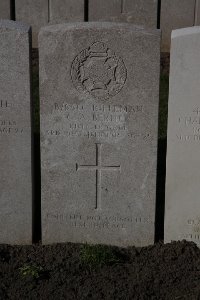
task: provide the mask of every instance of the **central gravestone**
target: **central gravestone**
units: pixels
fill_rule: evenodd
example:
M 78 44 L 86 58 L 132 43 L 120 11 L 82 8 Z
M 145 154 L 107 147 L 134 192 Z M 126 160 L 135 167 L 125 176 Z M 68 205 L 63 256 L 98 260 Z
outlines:
M 41 139 L 42 161 L 42 217 L 43 243 L 68 242 L 83 242 L 109 244 L 123 246 L 133 245 L 142 246 L 154 243 L 157 136 L 157 131 L 159 84 L 159 64 L 160 32 L 156 30 L 147 30 L 126 24 L 103 23 L 81 24 L 47 26 L 41 30 L 39 40 L 40 51 L 41 105 Z

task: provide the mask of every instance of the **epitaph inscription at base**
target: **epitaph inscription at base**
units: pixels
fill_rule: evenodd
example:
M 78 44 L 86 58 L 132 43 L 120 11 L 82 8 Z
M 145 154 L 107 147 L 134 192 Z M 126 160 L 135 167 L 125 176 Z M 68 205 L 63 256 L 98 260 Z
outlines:
M 154 239 L 157 139 L 157 127 L 159 84 L 159 55 L 160 31 L 147 31 L 130 25 L 107 23 L 102 23 L 49 26 L 41 30 L 39 39 L 40 43 L 41 111 L 42 189 L 42 226 L 44 243 L 65 242 L 81 242 L 109 244 L 121 246 L 136 245 L 141 246 L 153 243 Z M 151 60 L 151 64 L 145 63 Z

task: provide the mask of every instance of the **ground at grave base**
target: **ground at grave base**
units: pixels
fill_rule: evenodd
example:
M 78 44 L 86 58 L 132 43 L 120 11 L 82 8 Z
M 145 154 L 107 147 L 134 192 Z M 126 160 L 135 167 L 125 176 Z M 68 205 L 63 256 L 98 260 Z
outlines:
M 69 300 L 94 299 L 110 299 L 114 300 L 121 299 L 125 300 L 140 299 L 186 299 L 191 300 L 196 299 L 200 299 L 200 251 L 194 243 L 182 241 L 164 245 L 161 242 L 153 246 L 142 248 L 137 248 L 133 247 L 126 249 L 122 249 L 114 247 L 81 245 L 77 244 L 57 244 L 49 246 L 36 245 L 30 246 L 14 246 L 0 245 L 0 300 L 9 299 L 33 299 L 58 300 L 65 299 Z

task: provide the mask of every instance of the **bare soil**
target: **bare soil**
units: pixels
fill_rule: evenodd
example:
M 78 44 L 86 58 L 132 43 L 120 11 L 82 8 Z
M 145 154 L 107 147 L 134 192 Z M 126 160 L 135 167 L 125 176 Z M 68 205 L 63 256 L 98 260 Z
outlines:
M 65 299 L 69 300 L 74 299 L 82 300 L 95 299 L 110 299 L 114 300 L 121 299 L 126 300 L 131 299 L 167 299 L 171 300 L 176 299 L 200 299 L 200 251 L 194 243 L 182 241 L 164 245 L 161 243 L 145 248 L 137 248 L 133 247 L 126 249 L 122 249 L 114 247 L 103 247 L 97 254 L 91 253 L 91 249 L 85 251 L 85 246 L 77 244 L 57 244 L 49 246 L 36 245 L 30 246 L 14 246 L 0 245 L 0 299 L 35 299 L 50 299 L 54 300 L 59 299 Z

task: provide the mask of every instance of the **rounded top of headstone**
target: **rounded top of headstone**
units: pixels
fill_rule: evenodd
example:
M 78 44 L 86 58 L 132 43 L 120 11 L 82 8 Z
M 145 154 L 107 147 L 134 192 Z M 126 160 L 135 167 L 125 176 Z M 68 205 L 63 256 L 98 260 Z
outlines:
M 41 28 L 40 33 L 49 32 L 53 33 L 55 32 L 59 32 L 75 30 L 103 30 L 113 30 L 111 29 L 117 30 L 136 31 L 148 34 L 159 35 L 161 31 L 158 29 L 148 29 L 138 25 L 127 23 L 104 22 L 103 22 L 78 22 L 74 23 L 68 23 L 54 24 L 46 26 Z
M 31 27 L 23 23 L 9 20 L 0 19 L 0 31 L 18 31 L 22 33 L 26 33 L 29 32 L 30 28 Z
M 194 27 L 190 27 L 178 29 L 172 31 L 172 39 L 175 38 L 188 35 L 199 34 L 200 32 L 200 26 L 192 26 Z

